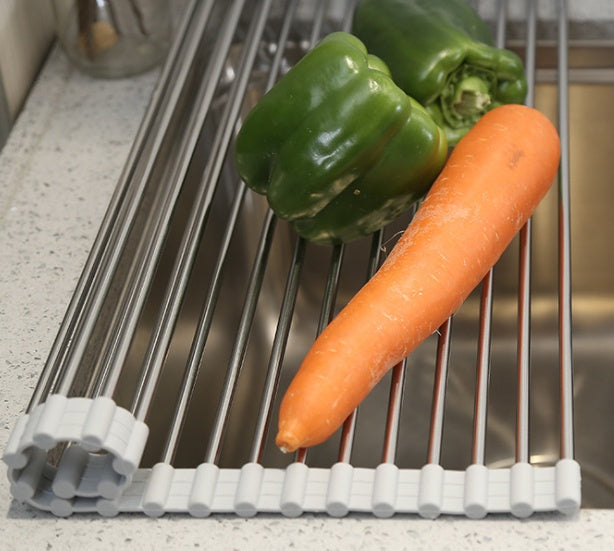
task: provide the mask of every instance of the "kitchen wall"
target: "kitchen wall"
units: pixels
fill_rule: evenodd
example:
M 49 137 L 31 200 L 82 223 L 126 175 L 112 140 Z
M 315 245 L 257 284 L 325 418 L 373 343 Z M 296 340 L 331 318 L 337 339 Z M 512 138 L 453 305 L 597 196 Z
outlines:
M 14 120 L 22 106 L 32 83 L 43 61 L 53 38 L 53 14 L 51 0 L 0 0 L 0 148 L 3 143 Z

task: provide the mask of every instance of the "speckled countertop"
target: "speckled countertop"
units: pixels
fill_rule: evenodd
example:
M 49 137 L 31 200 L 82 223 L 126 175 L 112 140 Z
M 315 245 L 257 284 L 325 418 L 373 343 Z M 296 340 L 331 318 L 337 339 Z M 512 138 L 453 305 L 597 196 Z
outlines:
M 12 426 L 23 413 L 43 365 L 115 185 L 157 77 L 156 71 L 127 80 L 97 81 L 80 74 L 70 66 L 60 50 L 54 49 L 0 157 L 0 448 L 4 449 Z M 157 519 L 128 515 L 110 519 L 90 515 L 59 519 L 12 501 L 4 464 L 0 478 L 0 549 L 110 549 L 211 548 L 270 549 L 372 549 L 614 549 L 614 511 L 585 510 L 570 519 L 556 515 L 537 515 L 526 521 L 498 515 L 481 521 L 444 517 L 431 521 L 409 515 L 381 521 L 366 515 L 335 519 L 322 515 L 307 515 L 296 520 L 264 515 L 247 520 L 231 516 L 214 516 L 206 520 L 173 515 Z

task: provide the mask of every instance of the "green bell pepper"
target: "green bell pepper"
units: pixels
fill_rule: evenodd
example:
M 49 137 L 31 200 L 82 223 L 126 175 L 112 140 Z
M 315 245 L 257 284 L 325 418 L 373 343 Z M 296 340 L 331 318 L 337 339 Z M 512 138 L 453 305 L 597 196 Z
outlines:
M 360 40 L 347 33 L 337 32 L 327 36 L 309 52 L 264 95 L 246 117 L 238 133 L 235 145 L 235 157 L 240 176 L 248 187 L 266 196 L 270 206 L 279 217 L 288 221 L 301 236 L 318 243 L 346 242 L 371 233 L 385 226 L 425 194 L 446 160 L 448 147 L 445 135 L 419 103 L 406 95 L 391 79 L 387 66 L 379 59 L 369 54 Z
M 378 56 L 389 66 L 393 79 L 408 94 L 425 106 L 433 118 L 445 131 L 450 145 L 455 144 L 485 112 L 501 104 L 524 102 L 527 90 L 523 64 L 519 57 L 511 51 L 494 47 L 490 31 L 480 16 L 462 0 L 359 0 L 354 14 L 352 32 L 364 43 L 371 53 Z

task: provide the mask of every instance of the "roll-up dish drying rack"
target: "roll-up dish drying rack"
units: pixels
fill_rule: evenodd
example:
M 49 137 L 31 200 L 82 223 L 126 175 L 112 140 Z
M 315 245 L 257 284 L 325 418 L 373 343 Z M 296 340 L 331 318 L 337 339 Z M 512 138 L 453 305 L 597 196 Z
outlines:
M 279 399 L 308 346 L 348 298 L 375 271 L 407 219 L 358 243 L 325 248 L 300 240 L 268 210 L 265 201 L 244 187 L 233 164 L 232 146 L 237 127 L 250 106 L 315 43 L 328 32 L 349 29 L 353 3 L 204 0 L 190 3 L 79 281 L 26 412 L 13 429 L 4 454 L 14 498 L 59 516 L 88 511 L 110 516 L 125 512 L 142 512 L 153 517 L 175 511 L 199 517 L 221 512 L 249 516 L 264 512 L 293 516 L 312 511 L 341 516 L 355 511 L 383 517 L 411 512 L 430 518 L 449 513 L 479 518 L 493 512 L 525 517 L 537 511 L 575 512 L 580 507 L 580 468 L 574 459 L 572 389 L 568 111 L 567 102 L 567 14 L 564 0 L 551 2 L 556 15 L 558 120 L 563 152 L 558 185 L 558 282 L 558 324 L 560 399 L 559 456 L 546 465 L 532 463 L 529 430 L 532 223 L 525 225 L 518 238 L 518 283 L 513 299 L 517 308 L 514 355 L 516 374 L 513 460 L 502 466 L 488 461 L 487 424 L 495 293 L 492 270 L 469 300 L 477 313 L 473 394 L 463 397 L 470 412 L 468 430 L 460 435 L 448 409 L 454 373 L 455 319 L 450 319 L 418 350 L 392 371 L 329 443 L 285 457 L 272 442 Z M 537 3 L 529 1 L 526 8 L 524 58 L 529 86 L 528 105 L 534 102 Z M 507 3 L 496 2 L 495 35 L 499 46 L 506 45 Z M 465 464 L 446 461 L 446 448 L 466 441 Z M 419 393 L 429 395 L 419 424 L 410 418 Z

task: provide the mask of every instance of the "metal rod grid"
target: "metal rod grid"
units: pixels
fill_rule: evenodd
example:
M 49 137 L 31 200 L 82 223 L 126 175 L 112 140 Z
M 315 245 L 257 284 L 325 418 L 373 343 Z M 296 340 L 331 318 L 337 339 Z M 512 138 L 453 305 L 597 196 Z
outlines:
M 329 19 L 329 2 L 248 2 L 236 0 L 224 10 L 222 21 L 180 144 L 180 155 L 172 166 L 170 182 L 160 188 L 130 270 L 114 318 L 101 350 L 90 387 L 91 396 L 114 396 L 158 263 L 174 210 L 234 44 L 238 39 L 241 14 L 244 9 L 254 9 L 237 67 L 202 175 L 147 348 L 129 408 L 138 420 L 146 420 L 163 371 L 188 284 L 224 167 L 233 160 L 228 154 L 272 11 L 280 20 L 263 91 L 271 88 L 284 69 L 286 49 L 302 41 L 304 49 L 313 45 L 330 29 L 349 29 L 353 2 L 347 3 L 342 21 Z M 179 101 L 180 91 L 193 67 L 214 2 L 195 2 L 189 7 L 177 41 L 162 72 L 162 85 L 157 89 L 78 286 L 30 404 L 30 409 L 53 393 L 69 393 L 137 211 L 146 185 Z M 561 410 L 561 458 L 573 458 L 570 247 L 568 79 L 566 2 L 558 1 L 558 61 L 559 125 L 562 141 L 562 158 L 559 182 L 559 338 Z M 196 327 L 172 415 L 167 426 L 159 462 L 174 464 L 202 365 L 204 351 L 212 329 L 228 254 L 242 209 L 251 196 L 239 181 L 219 243 L 217 258 Z M 277 227 L 275 218 L 269 210 L 263 220 L 243 300 L 243 306 L 219 396 L 210 397 L 217 403 L 210 432 L 200 436 L 208 442 L 202 461 L 218 464 L 246 354 Z M 280 385 L 308 244 L 299 238 L 294 243 L 271 347 L 265 376 L 258 403 L 254 433 L 249 436 L 251 446 L 245 462 L 262 462 Z M 520 233 L 518 295 L 516 462 L 530 461 L 531 266 L 531 222 Z M 493 269 L 481 284 L 471 464 L 485 465 L 486 452 L 493 295 Z M 434 379 L 426 463 L 441 463 L 448 374 L 454 367 L 449 358 L 454 343 L 452 318 L 441 327 L 433 363 Z M 404 387 L 411 382 L 412 357 L 392 369 L 381 457 L 384 463 L 396 462 L 398 437 L 402 432 Z M 320 333 L 335 313 L 342 268 L 348 252 L 345 246 L 332 247 L 316 333 Z M 535 97 L 536 1 L 527 0 L 525 63 L 529 85 L 528 104 L 533 105 Z M 336 461 L 350 464 L 360 411 L 355 411 L 347 420 L 341 432 Z M 382 252 L 383 231 L 372 238 L 368 255 L 367 279 L 376 272 Z M 496 39 L 498 46 L 506 45 L 506 1 L 497 2 Z M 303 9 L 311 12 L 310 26 L 298 25 L 298 14 Z M 307 464 L 309 458 L 306 450 L 300 450 L 293 459 Z

